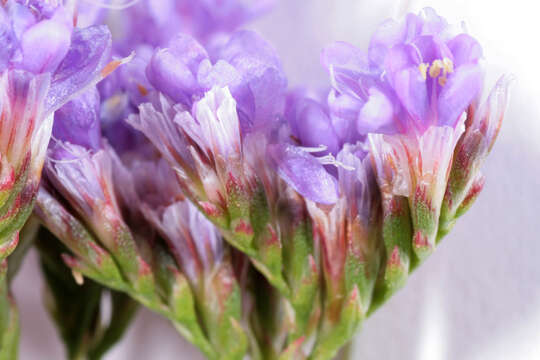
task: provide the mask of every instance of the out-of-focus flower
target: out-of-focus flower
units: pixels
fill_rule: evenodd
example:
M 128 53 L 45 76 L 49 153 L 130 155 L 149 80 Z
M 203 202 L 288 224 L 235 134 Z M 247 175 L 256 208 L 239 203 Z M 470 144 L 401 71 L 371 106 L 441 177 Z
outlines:
M 57 140 L 61 140 L 68 141 L 72 144 L 79 145 L 92 150 L 98 150 L 101 146 L 100 110 L 100 99 L 99 94 L 96 88 L 92 87 L 71 101 L 55 112 L 53 130 L 53 137 Z
M 147 0 L 138 2 L 121 11 L 112 10 L 105 13 L 104 20 L 110 25 L 115 36 L 115 51 L 121 55 L 126 56 L 132 52 L 146 46 L 155 47 L 165 46 L 177 33 L 181 32 L 192 36 L 202 42 L 209 43 L 237 29 L 244 24 L 259 16 L 271 8 L 275 0 L 204 0 L 200 1 L 182 0 Z
M 3 50 L 0 71 L 14 67 L 36 73 L 43 73 L 52 72 L 56 70 L 68 52 L 71 44 L 71 35 L 73 28 L 73 23 L 71 15 L 65 7 L 60 5 L 46 2 L 30 2 L 25 4 L 12 0 L 4 2 L 0 11 L 0 19 L 3 30 L 2 43 Z

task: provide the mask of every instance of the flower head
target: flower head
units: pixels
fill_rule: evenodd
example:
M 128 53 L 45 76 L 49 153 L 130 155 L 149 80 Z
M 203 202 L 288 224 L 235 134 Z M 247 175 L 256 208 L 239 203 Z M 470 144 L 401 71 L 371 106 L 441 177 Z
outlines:
M 422 133 L 431 125 L 448 126 L 455 127 L 461 115 L 482 89 L 483 75 L 481 64 L 482 50 L 478 42 L 468 34 L 457 31 L 431 9 L 427 7 L 420 15 L 408 14 L 402 22 L 389 20 L 382 24 L 372 37 L 367 55 L 345 43 L 337 43 L 324 50 L 322 60 L 330 72 L 333 86 L 333 91 L 330 96 L 331 109 L 337 122 L 353 122 L 359 134 L 376 133 L 404 133 L 414 131 Z
M 368 135 L 374 165 L 383 197 L 389 200 L 382 204 L 389 206 L 397 200 L 393 196 L 403 196 L 409 199 L 414 231 L 414 248 L 416 255 L 421 259 L 434 248 L 440 211 L 456 145 L 464 130 L 464 114 L 480 95 L 483 87 L 482 49 L 477 41 L 469 35 L 451 26 L 432 9 L 426 8 L 419 15 L 408 14 L 402 22 L 390 20 L 383 23 L 372 37 L 367 55 L 347 43 L 338 43 L 326 48 L 321 59 L 330 72 L 333 88 L 329 96 L 329 105 L 332 121 L 339 128 L 345 128 L 355 133 L 354 137 L 361 138 Z M 387 213 L 392 212 L 388 206 Z

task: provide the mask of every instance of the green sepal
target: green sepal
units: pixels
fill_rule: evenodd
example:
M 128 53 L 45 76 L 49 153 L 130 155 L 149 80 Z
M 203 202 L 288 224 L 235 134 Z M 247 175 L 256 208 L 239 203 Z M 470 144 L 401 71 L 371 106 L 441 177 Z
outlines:
M 248 344 L 248 339 L 240 323 L 242 315 L 242 300 L 239 286 L 234 277 L 233 270 L 229 262 L 223 261 L 212 272 L 203 277 L 201 286 L 202 290 L 197 297 L 197 307 L 201 309 L 203 326 L 206 330 L 209 340 L 215 349 L 219 354 L 219 358 L 225 360 L 241 359 L 246 355 Z
M 448 189 L 445 195 L 445 200 L 443 203 L 439 225 L 438 236 L 438 242 L 453 228 L 458 218 L 462 216 L 472 205 L 478 197 L 483 188 L 485 179 L 479 172 L 476 178 L 468 187 L 468 190 L 466 194 L 456 206 L 450 206 L 452 199 L 450 199 L 452 196 Z
M 294 311 L 294 328 L 288 340 L 294 342 L 301 337 L 313 333 L 320 310 L 320 306 L 315 305 L 318 299 L 320 272 L 317 261 L 314 257 L 313 241 L 310 221 L 303 203 L 299 209 L 285 208 L 281 217 L 283 245 L 283 271 L 290 290 L 289 300 Z
M 2 341 L 5 333 L 6 333 L 9 327 L 11 307 L 10 306 L 9 292 L 7 278 L 7 274 L 8 264 L 5 258 L 0 264 L 0 341 Z M 0 343 L 0 353 L 3 348 L 3 343 Z
M 327 304 L 325 311 L 331 313 L 325 313 L 323 323 L 319 333 L 318 338 L 309 360 L 331 360 L 345 344 L 349 342 L 359 327 L 363 318 L 364 311 L 361 306 L 359 292 L 356 286 L 345 299 L 341 305 L 337 304 Z M 337 298 L 335 301 L 339 301 Z
M 183 335 L 187 340 L 196 346 L 210 359 L 218 359 L 218 353 L 209 342 L 199 324 L 195 304 L 195 300 L 189 284 L 186 278 L 174 268 L 170 268 L 170 280 L 171 280 L 169 304 L 171 309 L 171 314 L 169 318 L 179 333 Z
M 250 194 L 239 181 L 230 173 L 226 185 L 226 206 L 230 221 L 229 228 L 234 235 L 236 241 L 244 248 L 248 249 L 253 247 L 254 229 L 250 219 L 251 201 Z
M 398 290 L 403 287 L 406 282 L 410 270 L 412 251 L 411 245 L 412 239 L 412 227 L 409 203 L 406 197 L 398 196 L 393 196 L 383 200 L 383 208 L 382 235 L 385 251 L 384 261 L 381 269 L 381 275 L 376 284 L 369 312 L 374 311 Z
M 418 188 L 415 192 L 414 197 L 409 199 L 409 203 L 411 210 L 411 215 L 413 227 L 412 246 L 414 255 L 415 255 L 411 264 L 411 271 L 420 265 L 428 256 L 432 254 L 435 248 L 440 212 L 440 204 L 433 204 L 427 189 Z

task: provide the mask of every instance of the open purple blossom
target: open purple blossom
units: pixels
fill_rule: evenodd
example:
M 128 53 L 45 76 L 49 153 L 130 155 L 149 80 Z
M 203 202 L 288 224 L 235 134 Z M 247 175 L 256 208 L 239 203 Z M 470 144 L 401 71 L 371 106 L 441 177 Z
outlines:
M 361 135 L 369 133 L 402 133 L 414 131 L 423 132 L 431 125 L 448 126 L 455 127 L 462 113 L 482 89 L 483 72 L 479 62 L 482 57 L 482 50 L 477 41 L 468 34 L 457 31 L 431 9 L 427 8 L 420 15 L 408 14 L 403 22 L 389 20 L 382 24 L 373 36 L 367 54 L 346 43 L 337 43 L 328 47 L 323 51 L 322 60 L 331 75 L 333 90 L 329 97 L 329 101 L 334 120 L 338 124 L 347 123 Z

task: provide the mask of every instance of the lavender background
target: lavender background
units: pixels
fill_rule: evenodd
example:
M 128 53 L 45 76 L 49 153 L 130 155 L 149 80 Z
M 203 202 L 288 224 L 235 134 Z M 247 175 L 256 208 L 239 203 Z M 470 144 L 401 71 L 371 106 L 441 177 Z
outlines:
M 536 17 L 540 6 L 529 0 L 455 0 L 451 1 L 333 0 L 281 0 L 273 12 L 251 26 L 275 44 L 282 57 L 292 85 L 325 86 L 327 78 L 318 60 L 320 50 L 324 45 L 336 40 L 345 40 L 365 48 L 372 30 L 384 18 L 430 5 L 452 22 L 465 21 L 471 34 L 479 39 L 484 47 L 491 84 L 500 73 L 512 71 L 516 76 L 509 110 L 498 141 L 484 168 L 487 179 L 486 186 L 478 201 L 444 241 L 436 252 L 410 279 L 406 287 L 391 299 L 388 304 L 367 320 L 355 343 L 355 359 L 415 360 L 540 359 L 540 240 L 537 229 L 540 225 L 540 91 L 536 85 L 540 79 L 540 47 L 536 34 L 540 34 L 540 22 Z M 14 292 L 20 306 L 23 330 L 21 341 L 20 359 L 64 359 L 63 350 L 52 324 L 43 310 L 43 288 L 38 271 L 35 253 L 31 253 L 14 285 Z M 203 359 L 200 354 L 177 335 L 168 322 L 144 310 L 138 314 L 134 324 L 120 344 L 105 359 Z

